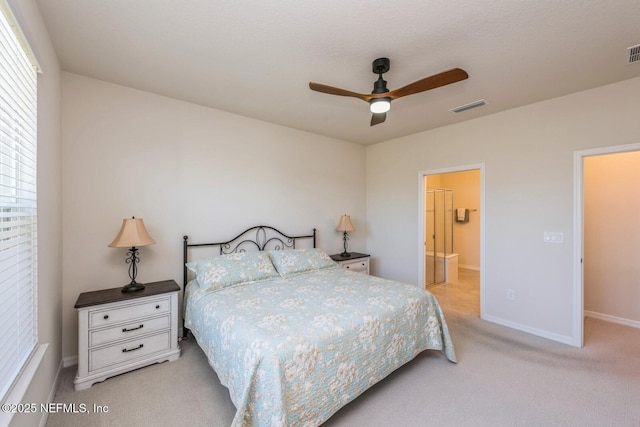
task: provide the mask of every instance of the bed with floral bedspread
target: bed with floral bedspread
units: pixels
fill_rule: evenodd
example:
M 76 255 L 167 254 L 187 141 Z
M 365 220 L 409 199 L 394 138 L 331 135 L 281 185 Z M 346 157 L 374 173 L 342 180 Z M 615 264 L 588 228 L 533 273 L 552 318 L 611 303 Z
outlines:
M 190 329 L 222 383 L 229 389 L 231 399 L 237 410 L 232 426 L 318 426 L 342 407 L 424 350 L 441 350 L 451 362 L 457 360 L 442 310 L 432 294 L 415 286 L 348 271 L 339 267 L 323 252 L 314 248 L 266 252 L 243 252 L 187 263 L 196 276 L 187 286 L 185 297 L 185 326 Z

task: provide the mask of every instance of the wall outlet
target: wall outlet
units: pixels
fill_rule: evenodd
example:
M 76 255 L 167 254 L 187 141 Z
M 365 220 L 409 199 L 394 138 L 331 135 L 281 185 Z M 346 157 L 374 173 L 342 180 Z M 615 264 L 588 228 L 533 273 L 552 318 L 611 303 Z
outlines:
M 507 292 L 506 298 L 511 301 L 515 300 L 515 291 L 512 289 L 508 289 Z

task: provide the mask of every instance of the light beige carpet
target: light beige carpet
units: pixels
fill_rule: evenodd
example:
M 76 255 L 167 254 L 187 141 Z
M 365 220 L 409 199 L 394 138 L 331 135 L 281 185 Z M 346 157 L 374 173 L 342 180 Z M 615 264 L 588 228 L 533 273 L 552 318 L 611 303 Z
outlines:
M 459 364 L 450 363 L 438 352 L 425 352 L 378 384 L 334 415 L 325 425 L 333 427 L 360 426 L 374 427 L 417 426 L 640 426 L 640 330 L 588 318 L 585 327 L 585 348 L 578 349 L 486 322 L 474 315 L 443 305 L 459 359 Z M 183 354 L 178 361 L 155 365 L 116 377 L 79 392 L 73 390 L 74 367 L 65 369 L 54 402 L 84 404 L 90 409 L 96 404 L 108 407 L 107 414 L 50 414 L 47 427 L 98 426 L 229 426 L 235 412 L 226 388 L 221 385 L 194 339 L 181 343 Z

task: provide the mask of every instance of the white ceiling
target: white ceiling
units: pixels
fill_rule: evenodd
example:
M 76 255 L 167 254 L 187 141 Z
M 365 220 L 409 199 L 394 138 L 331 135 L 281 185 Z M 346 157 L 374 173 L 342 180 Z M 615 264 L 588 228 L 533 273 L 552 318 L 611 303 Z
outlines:
M 238 1 L 206 0 L 37 0 L 64 70 L 294 128 L 363 144 L 375 143 L 625 79 L 640 76 L 640 63 L 626 65 L 626 48 L 640 43 L 640 0 L 499 0 L 489 1 L 467 0 L 305 0 Z M 307 83 L 314 81 L 368 94 L 377 76 L 371 72 L 371 61 L 383 55 L 391 59 L 391 70 L 384 75 L 391 90 L 455 66 L 469 72 L 469 80 L 396 100 L 385 123 L 370 128 L 368 105 L 361 100 L 312 92 Z M 489 105 L 455 115 L 448 109 L 484 98 Z

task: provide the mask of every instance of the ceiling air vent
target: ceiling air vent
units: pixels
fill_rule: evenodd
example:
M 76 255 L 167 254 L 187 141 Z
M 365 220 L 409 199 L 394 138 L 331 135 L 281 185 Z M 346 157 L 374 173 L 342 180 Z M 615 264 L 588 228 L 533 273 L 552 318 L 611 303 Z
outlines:
M 459 113 L 465 111 L 482 106 L 486 105 L 488 103 L 484 100 L 482 99 L 477 101 L 450 109 L 449 111 L 456 113 Z
M 640 45 L 635 45 L 637 46 L 628 47 L 627 50 L 627 62 L 628 64 L 632 64 L 638 62 L 640 62 Z

